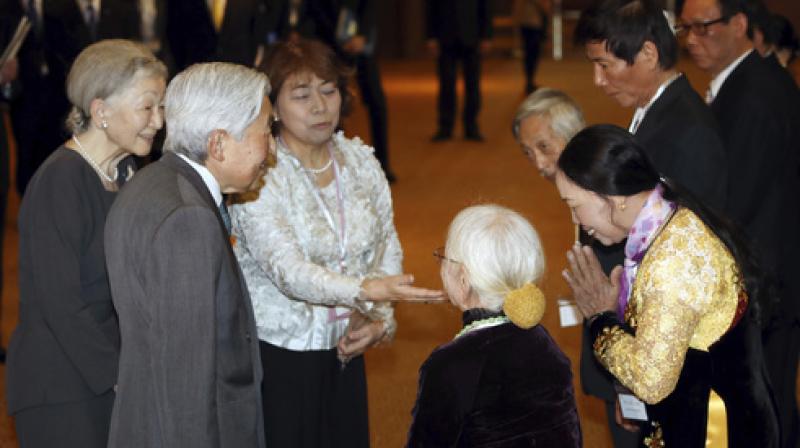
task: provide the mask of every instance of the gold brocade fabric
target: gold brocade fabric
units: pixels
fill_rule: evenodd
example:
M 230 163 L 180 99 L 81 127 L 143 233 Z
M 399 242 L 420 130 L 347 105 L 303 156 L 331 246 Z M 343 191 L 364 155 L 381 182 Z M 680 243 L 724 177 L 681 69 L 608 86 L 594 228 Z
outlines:
M 670 394 L 675 388 L 689 347 L 705 351 L 728 330 L 735 316 L 741 284 L 735 260 L 721 241 L 688 209 L 680 208 L 655 239 L 642 261 L 633 284 L 625 318 L 627 323 L 637 330 L 634 337 L 617 328 L 609 329 L 595 341 L 595 354 L 603 365 L 625 386 L 646 403 L 655 404 Z

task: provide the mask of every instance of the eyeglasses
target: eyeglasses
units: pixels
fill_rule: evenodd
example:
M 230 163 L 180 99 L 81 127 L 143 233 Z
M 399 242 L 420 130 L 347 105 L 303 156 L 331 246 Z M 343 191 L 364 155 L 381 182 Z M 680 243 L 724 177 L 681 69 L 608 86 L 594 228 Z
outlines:
M 434 249 L 433 256 L 438 259 L 436 260 L 440 263 L 444 260 L 446 260 L 455 263 L 460 263 L 459 261 L 449 258 L 444 255 L 445 253 L 445 247 L 440 247 L 435 250 Z
M 709 31 L 709 27 L 715 24 L 726 22 L 731 18 L 728 16 L 721 16 L 720 18 L 704 21 L 699 21 L 688 23 L 679 23 L 675 25 L 674 30 L 677 35 L 683 37 L 687 35 L 690 31 L 697 36 L 701 37 L 707 35 Z

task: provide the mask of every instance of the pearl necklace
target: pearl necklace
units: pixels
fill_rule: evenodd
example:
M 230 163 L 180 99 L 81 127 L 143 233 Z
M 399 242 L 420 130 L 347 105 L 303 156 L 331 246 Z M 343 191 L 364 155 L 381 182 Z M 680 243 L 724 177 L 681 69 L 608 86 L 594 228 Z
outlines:
M 81 143 L 75 135 L 73 134 L 72 139 L 78 147 L 74 149 L 82 156 L 105 181 L 112 184 L 115 183 L 118 178 L 118 171 L 115 167 L 115 173 L 113 178 L 100 168 L 98 164 L 88 155 Z
M 454 340 L 466 334 L 480 329 L 492 327 L 500 325 L 511 321 L 509 319 L 507 316 L 496 316 L 488 318 L 474 321 L 468 325 L 463 328 L 454 338 Z
M 332 156 L 328 161 L 326 165 L 322 167 L 317 169 L 309 168 L 304 167 L 305 170 L 310 173 L 316 175 L 318 175 L 324 172 L 330 168 L 332 164 L 333 160 Z

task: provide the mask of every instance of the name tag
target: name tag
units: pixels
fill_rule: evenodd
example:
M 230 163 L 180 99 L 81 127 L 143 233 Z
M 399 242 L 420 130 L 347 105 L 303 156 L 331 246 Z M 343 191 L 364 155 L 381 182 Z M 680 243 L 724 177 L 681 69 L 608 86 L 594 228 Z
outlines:
M 565 298 L 559 298 L 557 301 L 559 310 L 560 326 L 563 327 L 569 327 L 579 325 L 581 322 L 581 315 L 575 303 Z
M 644 403 L 634 396 L 629 394 L 620 393 L 618 396 L 622 415 L 625 419 L 632 420 L 647 421 L 648 419 L 646 410 L 646 406 Z

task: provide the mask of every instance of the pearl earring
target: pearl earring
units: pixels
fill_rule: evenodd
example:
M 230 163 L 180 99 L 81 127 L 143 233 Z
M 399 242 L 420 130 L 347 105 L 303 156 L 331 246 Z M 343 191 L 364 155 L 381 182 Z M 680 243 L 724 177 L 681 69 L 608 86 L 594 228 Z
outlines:
M 101 123 L 101 127 L 102 129 L 106 129 L 108 128 L 108 124 L 106 120 L 104 118 Z

